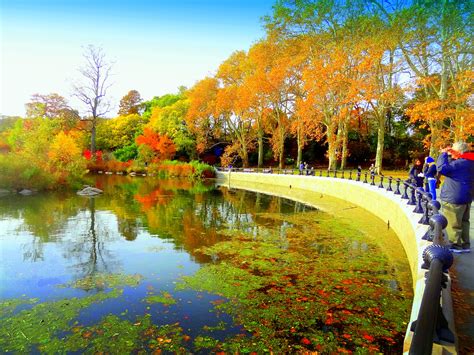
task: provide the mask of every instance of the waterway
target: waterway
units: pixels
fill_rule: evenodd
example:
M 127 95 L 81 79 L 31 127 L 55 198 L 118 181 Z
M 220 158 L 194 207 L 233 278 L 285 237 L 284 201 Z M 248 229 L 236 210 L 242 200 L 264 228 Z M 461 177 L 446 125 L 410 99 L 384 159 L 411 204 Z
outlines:
M 93 198 L 77 196 L 74 192 L 50 192 L 24 196 L 14 194 L 0 197 L 0 332 L 0 351 L 5 352 L 111 352 L 182 353 L 235 352 L 248 353 L 309 351 L 340 352 L 346 351 L 400 353 L 411 305 L 412 292 L 408 262 L 400 256 L 401 244 L 388 232 L 373 233 L 384 224 L 374 219 L 356 223 L 307 205 L 278 197 L 218 186 L 211 182 L 193 184 L 186 180 L 166 180 L 118 176 L 91 176 L 94 185 L 104 190 L 103 194 Z

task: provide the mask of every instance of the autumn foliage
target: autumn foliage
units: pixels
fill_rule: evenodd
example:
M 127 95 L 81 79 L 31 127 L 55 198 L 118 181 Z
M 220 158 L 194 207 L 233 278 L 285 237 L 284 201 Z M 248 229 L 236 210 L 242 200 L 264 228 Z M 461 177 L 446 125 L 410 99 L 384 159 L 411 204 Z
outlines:
M 154 132 L 149 128 L 145 126 L 144 133 L 136 138 L 136 143 L 141 149 L 142 158 L 147 162 L 157 162 L 163 160 L 169 159 L 173 157 L 176 151 L 175 145 L 172 140 L 165 135 L 160 135 Z

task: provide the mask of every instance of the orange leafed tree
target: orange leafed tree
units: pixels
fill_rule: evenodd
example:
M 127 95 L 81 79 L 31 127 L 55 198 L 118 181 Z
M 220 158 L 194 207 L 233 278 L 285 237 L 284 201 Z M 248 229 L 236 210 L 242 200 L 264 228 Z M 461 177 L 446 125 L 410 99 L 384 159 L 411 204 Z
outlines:
M 218 82 L 216 78 L 210 77 L 206 77 L 195 84 L 186 94 L 189 103 L 189 107 L 185 118 L 186 124 L 188 128 L 196 138 L 196 148 L 198 153 L 202 153 L 212 144 L 219 139 L 222 132 L 220 119 L 214 115 L 215 111 L 216 97 L 218 89 Z
M 303 77 L 305 88 L 307 95 L 306 99 L 299 102 L 298 109 L 298 114 L 304 117 L 311 117 L 320 124 L 322 135 L 326 140 L 328 147 L 329 169 L 335 169 L 337 164 L 338 150 L 340 140 L 340 136 L 343 132 L 346 119 L 350 110 L 348 109 L 353 102 L 353 98 L 348 94 L 352 92 L 351 88 L 354 83 L 350 81 L 347 75 L 347 69 L 350 63 L 348 54 L 342 43 L 325 43 L 324 49 L 316 43 L 315 45 L 320 48 L 313 48 L 313 54 L 310 58 L 310 65 L 304 68 L 303 73 Z
M 165 135 L 160 135 L 149 128 L 145 126 L 144 133 L 136 138 L 136 143 L 141 147 L 146 147 L 147 152 L 146 157 L 144 160 L 148 162 L 151 161 L 155 162 L 164 160 L 169 159 L 173 157 L 176 151 L 175 146 L 171 139 Z
M 294 93 L 292 90 L 292 85 L 288 60 L 290 56 L 284 56 L 288 48 L 288 42 L 282 41 L 275 36 L 269 35 L 266 39 L 259 42 L 252 48 L 249 55 L 254 66 L 251 78 L 251 85 L 255 90 L 255 95 L 253 99 L 253 108 L 262 120 L 258 123 L 262 125 L 266 133 L 270 135 L 269 140 L 271 144 L 274 156 L 279 162 L 279 166 L 283 168 L 284 160 L 284 145 L 285 139 L 290 135 L 290 119 L 293 114 L 294 102 Z
M 222 118 L 224 125 L 225 133 L 228 133 L 234 143 L 230 146 L 226 147 L 226 156 L 231 162 L 235 153 L 241 158 L 244 167 L 248 167 L 248 153 L 253 147 L 255 132 L 253 125 L 253 114 L 250 113 L 250 104 L 246 82 L 251 71 L 251 67 L 247 55 L 244 51 L 237 51 L 221 64 L 218 70 L 216 77 L 219 81 L 219 87 L 216 98 L 215 115 Z

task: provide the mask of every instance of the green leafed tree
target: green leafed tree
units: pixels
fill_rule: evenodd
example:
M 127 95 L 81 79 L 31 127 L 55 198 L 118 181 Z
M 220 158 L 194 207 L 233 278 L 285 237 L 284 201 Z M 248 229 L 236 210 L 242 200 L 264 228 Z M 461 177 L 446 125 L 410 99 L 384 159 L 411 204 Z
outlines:
M 97 126 L 97 134 L 96 138 L 97 148 L 105 150 L 113 150 L 122 148 L 133 143 L 136 136 L 142 133 L 144 126 L 146 122 L 144 118 L 137 114 L 129 114 L 131 115 L 120 116 L 110 119 L 104 119 L 100 120 Z
M 184 153 L 193 159 L 196 158 L 196 141 L 194 137 L 187 127 L 185 120 L 189 105 L 188 101 L 182 97 L 170 105 L 162 107 L 157 106 L 153 110 L 150 120 L 150 125 L 152 129 L 162 135 L 167 135 L 174 143 L 178 152 Z

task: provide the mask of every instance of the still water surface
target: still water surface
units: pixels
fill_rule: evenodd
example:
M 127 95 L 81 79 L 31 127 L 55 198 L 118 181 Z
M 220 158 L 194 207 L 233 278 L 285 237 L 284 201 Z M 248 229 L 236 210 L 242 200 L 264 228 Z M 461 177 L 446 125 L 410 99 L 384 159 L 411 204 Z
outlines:
M 401 279 L 399 275 L 408 272 L 390 265 L 377 245 L 363 239 L 361 231 L 338 223 L 330 216 L 303 204 L 261 194 L 216 187 L 212 184 L 192 184 L 188 181 L 144 179 L 116 176 L 97 176 L 94 185 L 104 190 L 104 194 L 94 198 L 83 197 L 70 193 L 44 193 L 31 196 L 10 195 L 0 198 L 0 232 L 1 254 L 0 279 L 0 331 L 9 336 L 0 341 L 0 350 L 7 352 L 74 352 L 95 351 L 126 352 L 145 351 L 196 352 L 229 351 L 249 352 L 315 350 L 329 351 L 356 350 L 395 352 L 400 347 L 410 304 L 409 280 Z

